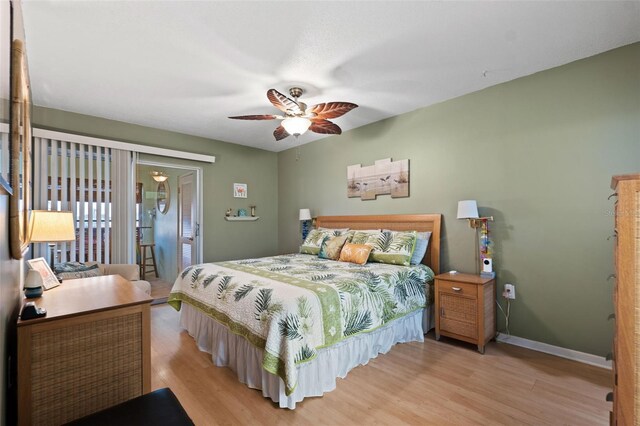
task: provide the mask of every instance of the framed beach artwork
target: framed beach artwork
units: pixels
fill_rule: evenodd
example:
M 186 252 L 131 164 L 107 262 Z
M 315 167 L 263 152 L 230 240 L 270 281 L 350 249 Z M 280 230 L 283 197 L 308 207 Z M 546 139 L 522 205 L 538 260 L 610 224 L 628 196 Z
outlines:
M 375 161 L 374 165 L 364 166 L 360 164 L 347 166 L 347 196 L 350 198 L 360 198 L 363 200 L 374 200 L 379 195 L 389 195 L 393 198 L 409 197 L 409 159 L 394 161 L 390 158 Z
M 60 285 L 59 281 L 53 272 L 50 268 L 45 259 L 41 257 L 33 259 L 27 261 L 29 268 L 39 272 L 43 280 L 43 286 L 46 291 L 57 286 Z
M 235 198 L 247 198 L 247 184 L 238 183 L 234 183 L 233 185 L 234 195 Z

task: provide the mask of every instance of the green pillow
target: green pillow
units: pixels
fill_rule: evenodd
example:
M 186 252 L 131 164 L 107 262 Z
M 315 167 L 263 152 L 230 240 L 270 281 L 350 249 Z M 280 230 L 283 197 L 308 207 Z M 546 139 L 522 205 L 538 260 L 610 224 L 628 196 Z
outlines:
M 382 232 L 379 230 L 353 230 L 349 231 L 352 235 L 351 244 L 364 244 L 369 245 L 373 247 L 378 236 Z
M 338 236 L 342 233 L 337 230 L 328 230 L 314 229 L 309 232 L 308 236 L 300 247 L 300 254 L 306 254 L 317 255 L 319 252 L 323 241 L 325 237 Z
M 398 265 L 409 266 L 411 258 L 415 249 L 416 243 L 417 233 L 414 231 L 407 232 L 403 231 L 382 231 L 373 238 L 368 240 L 366 244 L 369 245 L 373 244 L 373 249 L 370 256 L 369 261 L 383 263 Z

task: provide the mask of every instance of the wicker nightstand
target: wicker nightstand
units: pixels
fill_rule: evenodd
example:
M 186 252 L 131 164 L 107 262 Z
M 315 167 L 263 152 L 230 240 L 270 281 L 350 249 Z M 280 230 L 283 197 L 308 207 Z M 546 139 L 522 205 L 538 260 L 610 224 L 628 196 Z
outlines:
M 458 273 L 454 274 L 444 273 L 435 277 L 436 335 L 438 341 L 442 335 L 476 344 L 480 353 L 484 353 L 485 344 L 495 336 L 496 330 L 496 324 L 495 279 L 485 278 L 475 275 Z
M 150 297 L 119 275 L 112 275 L 64 281 L 63 285 L 47 291 L 35 301 L 36 305 L 47 309 L 47 317 L 18 321 L 18 425 L 61 424 L 109 407 L 151 391 L 150 368 Z

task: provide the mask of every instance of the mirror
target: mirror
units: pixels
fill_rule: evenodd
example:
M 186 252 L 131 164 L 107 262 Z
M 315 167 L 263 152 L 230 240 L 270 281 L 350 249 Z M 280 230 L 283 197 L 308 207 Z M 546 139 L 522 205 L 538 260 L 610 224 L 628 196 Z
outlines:
M 11 31 L 12 2 L 2 1 L 0 4 L 0 194 L 7 194 L 11 195 L 12 191 L 10 183 L 10 156 L 11 152 L 10 147 L 9 128 L 10 90 L 11 82 L 10 78 L 11 44 Z
M 28 231 L 31 194 L 31 145 L 32 141 L 31 126 L 31 113 L 30 90 L 24 52 L 24 43 L 20 40 L 13 40 L 11 54 L 12 67 L 11 84 L 11 126 L 10 130 L 11 146 L 11 178 L 10 183 L 13 190 L 9 205 L 9 227 L 11 256 L 16 259 L 21 259 L 24 252 L 28 247 Z
M 169 185 L 168 181 L 158 183 L 156 197 L 156 202 L 158 211 L 162 214 L 166 214 L 169 210 L 170 198 L 170 192 Z

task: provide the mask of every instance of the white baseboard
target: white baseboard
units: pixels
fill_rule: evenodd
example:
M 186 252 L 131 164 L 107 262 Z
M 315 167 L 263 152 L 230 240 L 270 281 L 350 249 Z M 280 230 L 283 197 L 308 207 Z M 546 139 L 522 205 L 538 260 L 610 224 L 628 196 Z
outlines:
M 607 361 L 604 357 L 599 356 L 548 344 L 502 333 L 498 333 L 495 341 L 514 345 L 545 353 L 577 361 L 583 363 L 607 369 L 611 369 L 612 365 L 611 361 Z

